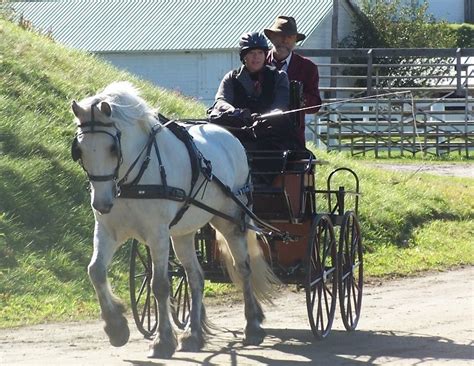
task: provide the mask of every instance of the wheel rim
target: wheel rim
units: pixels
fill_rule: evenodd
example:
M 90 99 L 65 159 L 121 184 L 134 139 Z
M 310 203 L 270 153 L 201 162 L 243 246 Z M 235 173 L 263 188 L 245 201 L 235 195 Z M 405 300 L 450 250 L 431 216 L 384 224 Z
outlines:
M 150 338 L 155 334 L 158 324 L 159 318 L 158 305 L 151 288 L 152 270 L 152 264 L 150 251 L 148 247 L 134 240 L 132 244 L 130 268 L 130 292 L 132 312 L 134 319 L 138 329 L 146 338 Z M 170 291 L 170 307 L 172 318 L 178 328 L 184 329 L 189 322 L 191 299 L 187 278 L 184 269 L 176 259 L 171 248 L 170 253 L 169 271 Z
M 144 336 L 148 338 L 152 337 L 156 330 L 158 325 L 158 309 L 156 300 L 152 292 L 151 286 L 152 268 L 151 256 L 148 248 L 144 245 L 139 245 L 138 241 L 134 240 L 132 244 L 130 268 L 130 286 L 131 306 L 134 319 L 138 329 Z
M 338 276 L 339 298 L 341 315 L 345 328 L 350 331 L 355 329 L 360 317 L 362 299 L 363 281 L 363 257 L 362 242 L 359 222 L 356 216 L 353 212 L 347 212 L 344 217 L 341 226 L 338 255 Z
M 318 215 L 314 220 L 308 245 L 308 252 L 307 269 L 305 285 L 308 316 L 313 334 L 318 338 L 325 338 L 329 333 L 331 329 L 335 313 L 337 292 L 337 281 L 336 262 L 337 258 L 334 231 L 330 218 L 326 215 Z

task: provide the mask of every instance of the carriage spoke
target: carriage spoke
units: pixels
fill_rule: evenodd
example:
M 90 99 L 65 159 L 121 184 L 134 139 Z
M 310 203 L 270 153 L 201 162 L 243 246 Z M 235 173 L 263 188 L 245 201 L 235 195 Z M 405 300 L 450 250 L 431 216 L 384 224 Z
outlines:
M 358 291 L 358 286 L 356 286 L 355 281 L 352 281 L 351 285 L 352 291 L 354 308 L 356 306 L 357 302 L 357 296 L 356 298 Z
M 360 291 L 360 289 L 359 284 L 355 281 L 353 281 L 353 287 L 356 291 L 356 292 Z
M 315 286 L 321 282 L 322 282 L 322 277 L 319 277 L 317 278 L 313 281 L 310 283 L 311 288 Z
M 148 271 L 149 269 L 149 267 L 148 258 L 145 258 L 142 253 L 141 253 L 139 249 L 137 252 L 137 256 L 142 264 L 145 270 Z
M 317 306 L 317 325 L 319 322 L 321 331 L 325 330 L 324 329 L 324 323 L 322 307 L 322 303 L 323 302 L 319 301 Z M 319 295 L 321 295 L 320 293 Z
M 334 275 L 332 274 L 336 271 L 336 267 L 332 266 L 334 267 L 331 267 L 325 271 L 326 276 L 329 277 L 329 275 Z
M 140 301 L 144 291 L 148 284 L 148 282 L 146 278 L 142 281 L 142 283 L 138 292 L 135 303 L 138 304 L 139 304 Z
M 345 283 L 346 282 L 348 277 L 352 275 L 351 274 L 352 272 L 350 271 L 348 271 L 344 273 L 342 277 L 342 279 Z
M 189 291 L 188 286 L 185 286 L 184 293 L 183 305 L 182 320 L 183 323 L 186 322 L 186 318 L 188 313 L 189 313 L 190 307 Z
M 362 264 L 362 262 L 360 261 L 356 261 L 352 266 L 353 271 L 354 273 L 354 268 L 359 268 Z
M 331 297 L 332 297 L 330 292 L 325 285 L 322 292 L 323 292 L 325 307 L 328 319 L 330 316 L 330 305 L 328 301 L 328 292 Z
M 358 235 L 356 234 L 354 234 L 352 238 L 351 245 L 351 256 L 352 258 L 356 258 L 357 256 L 358 244 L 360 239 Z
M 347 308 L 347 313 L 350 317 L 352 312 L 352 308 L 351 304 L 352 298 L 351 293 L 354 291 L 351 291 L 352 289 L 350 278 L 350 276 L 347 284 L 347 296 L 346 300 Z
M 150 296 L 149 292 L 148 291 L 146 298 L 144 306 L 142 312 L 140 320 L 141 324 L 144 324 L 144 320 L 146 315 L 147 309 L 149 312 Z
M 314 307 L 316 296 L 316 289 L 312 289 L 311 291 L 310 304 L 313 309 Z
M 350 320 L 349 324 L 350 323 L 351 325 L 354 324 L 354 314 L 353 309 L 355 309 L 356 308 L 355 295 L 354 291 L 352 291 L 352 297 L 349 293 L 348 300 L 348 315 Z M 354 303 L 352 302 L 354 299 Z M 352 289 L 352 286 L 351 287 Z
M 179 283 L 177 284 L 176 289 L 174 296 L 175 302 L 175 307 L 176 315 L 178 318 L 179 320 L 180 316 L 181 303 L 182 297 L 182 293 L 181 288 L 182 290 L 183 279 L 180 279 Z

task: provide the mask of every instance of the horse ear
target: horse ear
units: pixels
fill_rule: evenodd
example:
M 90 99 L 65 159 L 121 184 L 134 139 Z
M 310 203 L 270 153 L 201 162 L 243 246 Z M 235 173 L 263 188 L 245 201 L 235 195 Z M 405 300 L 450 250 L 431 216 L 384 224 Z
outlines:
M 106 102 L 101 102 L 99 107 L 100 111 L 108 117 L 110 117 L 112 113 L 110 104 Z
M 71 106 L 73 112 L 76 117 L 79 118 L 80 113 L 81 115 L 81 110 L 82 110 L 80 106 L 79 106 L 75 100 L 73 100 Z

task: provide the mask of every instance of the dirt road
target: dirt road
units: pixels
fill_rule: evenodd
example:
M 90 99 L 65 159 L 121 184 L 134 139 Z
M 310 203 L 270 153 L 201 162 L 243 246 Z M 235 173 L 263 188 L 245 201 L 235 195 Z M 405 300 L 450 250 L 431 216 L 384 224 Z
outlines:
M 9 330 L 0 330 L 0 365 L 113 365 L 179 365 L 337 365 L 360 365 L 364 364 L 389 365 L 474 365 L 474 266 L 462 269 L 415 278 L 404 279 L 366 286 L 363 302 L 363 313 L 357 331 L 349 333 L 343 330 L 342 322 L 337 318 L 332 332 L 325 341 L 316 341 L 312 336 L 307 319 L 304 292 L 293 292 L 293 287 L 287 287 L 275 296 L 275 307 L 265 307 L 267 318 L 265 324 L 268 336 L 260 347 L 242 347 L 242 330 L 244 319 L 241 303 L 208 307 L 209 318 L 220 328 L 211 338 L 204 351 L 200 353 L 177 352 L 172 360 L 147 359 L 148 341 L 143 339 L 131 322 L 131 338 L 129 344 L 119 349 L 109 345 L 100 322 L 61 324 L 52 324 Z

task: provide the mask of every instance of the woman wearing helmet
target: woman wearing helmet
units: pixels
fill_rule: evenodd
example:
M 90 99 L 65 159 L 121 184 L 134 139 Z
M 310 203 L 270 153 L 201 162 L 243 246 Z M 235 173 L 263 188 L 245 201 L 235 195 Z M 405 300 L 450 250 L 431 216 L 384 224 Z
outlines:
M 254 114 L 263 114 L 280 110 L 287 110 L 289 102 L 289 81 L 286 73 L 266 64 L 266 57 L 269 49 L 266 39 L 263 34 L 256 32 L 243 34 L 240 39 L 239 46 L 239 55 L 243 65 L 239 68 L 231 71 L 226 74 L 220 83 L 210 115 L 211 121 L 236 127 L 250 126 L 253 122 L 249 115 Z M 283 116 L 259 123 L 250 133 L 235 133 L 247 149 L 293 149 L 298 148 L 293 128 L 289 119 Z M 232 118 L 212 118 L 221 115 L 234 117 Z

